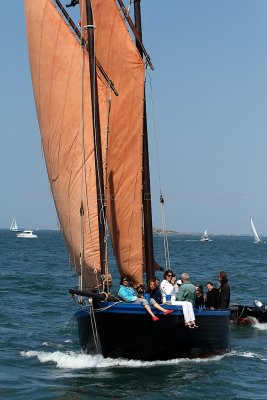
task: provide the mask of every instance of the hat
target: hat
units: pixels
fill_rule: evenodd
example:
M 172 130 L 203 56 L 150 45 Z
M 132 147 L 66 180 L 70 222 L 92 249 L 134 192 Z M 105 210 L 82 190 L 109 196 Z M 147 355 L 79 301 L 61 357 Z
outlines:
M 180 280 L 178 280 L 177 283 L 179 286 L 182 285 L 182 281 Z

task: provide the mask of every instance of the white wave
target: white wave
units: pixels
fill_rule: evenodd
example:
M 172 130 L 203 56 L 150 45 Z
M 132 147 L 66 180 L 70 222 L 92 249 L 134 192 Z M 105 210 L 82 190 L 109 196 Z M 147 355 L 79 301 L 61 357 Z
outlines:
M 263 331 L 267 331 L 267 323 L 260 323 L 256 318 L 255 321 L 253 325 L 252 326 L 257 329 Z
M 248 358 L 254 358 L 259 359 L 263 361 L 265 361 L 261 354 L 259 354 L 249 351 L 238 351 L 234 350 L 230 352 L 229 355 Z
M 46 347 L 52 347 L 53 345 L 53 343 L 51 342 L 43 342 L 42 345 Z
M 225 355 L 216 356 L 207 358 L 185 359 L 176 359 L 165 361 L 154 361 L 150 362 L 134 360 L 105 358 L 101 355 L 88 355 L 80 353 L 70 352 L 59 352 L 61 351 L 51 352 L 24 351 L 20 354 L 25 357 L 36 357 L 41 363 L 54 362 L 58 368 L 69 369 L 107 368 L 114 367 L 126 367 L 130 368 L 153 367 L 163 365 L 176 365 L 182 363 L 203 363 L 207 362 L 218 361 L 222 359 Z

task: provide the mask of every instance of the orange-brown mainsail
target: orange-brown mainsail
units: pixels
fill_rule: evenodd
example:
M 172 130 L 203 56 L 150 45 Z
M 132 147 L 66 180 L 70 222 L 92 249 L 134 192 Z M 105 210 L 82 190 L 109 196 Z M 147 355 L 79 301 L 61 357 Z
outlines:
M 52 192 L 60 222 L 71 258 L 75 265 L 78 274 L 80 274 L 80 256 L 82 248 L 84 252 L 83 287 L 94 287 L 96 283 L 95 271 L 98 271 L 98 280 L 100 273 L 99 236 L 98 223 L 98 213 L 96 201 L 96 177 L 92 128 L 92 117 L 89 70 L 83 65 L 89 57 L 83 54 L 79 42 L 53 4 L 50 0 L 25 0 L 26 23 L 30 64 L 34 94 L 46 164 Z M 107 86 L 98 78 L 98 84 L 100 95 L 100 103 L 104 109 L 108 108 L 106 104 Z M 83 232 L 81 232 L 81 220 L 80 213 L 81 201 L 84 207 Z M 102 124 L 106 119 L 106 111 L 101 113 L 103 117 Z
M 90 85 L 90 78 L 88 70 L 88 54 L 81 50 L 81 45 L 51 0 L 25 0 L 27 35 L 34 93 L 43 146 L 49 179 L 59 218 L 69 250 L 72 259 L 79 274 L 80 266 L 81 240 L 84 251 L 83 288 L 95 286 L 96 282 L 94 271 L 98 270 L 98 280 L 100 273 L 100 259 L 96 180 Z M 109 89 L 99 73 L 97 80 L 102 149 L 105 154 L 107 125 L 109 119 L 106 201 L 109 230 L 120 273 L 130 275 L 133 281 L 141 284 L 144 259 L 143 250 L 142 179 L 143 119 L 145 67 L 116 4 L 116 0 L 91 0 L 95 28 L 95 40 L 96 58 L 114 84 L 119 94 L 111 97 L 110 115 L 108 115 L 108 103 Z M 86 0 L 80 0 L 82 27 L 86 26 Z M 82 226 L 80 214 L 81 200 L 85 211 Z M 82 28 L 82 35 L 87 39 L 87 32 Z

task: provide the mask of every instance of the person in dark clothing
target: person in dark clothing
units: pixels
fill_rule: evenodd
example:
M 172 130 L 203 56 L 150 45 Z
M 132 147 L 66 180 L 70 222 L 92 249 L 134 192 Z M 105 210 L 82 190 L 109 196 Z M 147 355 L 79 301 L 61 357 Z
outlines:
M 208 290 L 206 294 L 206 296 L 205 307 L 208 309 L 212 309 L 210 310 L 216 309 L 218 308 L 217 303 L 218 291 L 214 286 L 213 282 L 210 281 L 206 283 L 206 285 Z
M 148 282 L 148 287 L 146 293 L 147 293 L 151 296 L 149 297 L 153 299 L 159 304 L 163 303 L 162 302 L 162 296 L 161 291 L 158 286 L 155 279 L 150 279 Z
M 222 271 L 221 270 L 218 274 L 218 280 L 220 287 L 219 286 L 218 303 L 218 309 L 224 309 L 229 308 L 230 300 L 230 288 L 228 284 L 228 280 L 226 272 Z
M 195 308 L 200 309 L 202 309 L 203 308 L 205 304 L 204 303 L 203 286 L 201 285 L 196 284 L 195 286 L 196 290 L 195 307 Z

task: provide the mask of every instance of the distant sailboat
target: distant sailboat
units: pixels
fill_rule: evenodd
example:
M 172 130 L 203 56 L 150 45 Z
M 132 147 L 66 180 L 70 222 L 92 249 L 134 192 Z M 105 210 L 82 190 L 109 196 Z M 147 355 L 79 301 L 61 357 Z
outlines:
M 207 229 L 205 229 L 204 233 L 200 240 L 201 241 L 211 241 L 211 240 L 208 235 Z
M 262 240 L 258 234 L 255 228 L 252 218 L 250 219 L 252 231 L 254 238 L 254 243 L 261 243 L 262 241 Z
M 16 220 L 17 219 L 13 218 L 10 228 L 10 231 L 19 232 L 20 230 L 17 225 Z

